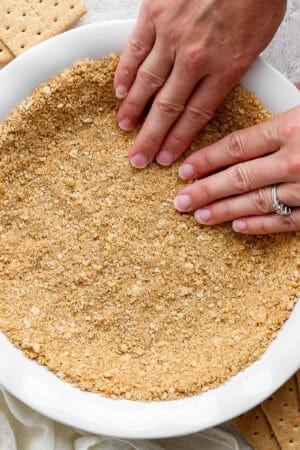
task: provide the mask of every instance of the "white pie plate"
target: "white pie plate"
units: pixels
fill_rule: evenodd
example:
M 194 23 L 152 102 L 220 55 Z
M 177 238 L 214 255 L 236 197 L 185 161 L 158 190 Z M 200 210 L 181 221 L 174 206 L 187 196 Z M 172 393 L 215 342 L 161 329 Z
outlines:
M 261 359 L 223 385 L 201 395 L 174 401 L 154 402 L 145 403 L 123 400 L 114 400 L 92 393 L 83 392 L 62 381 L 42 366 L 28 359 L 18 350 L 0 332 L 0 382 L 7 390 L 32 408 L 57 421 L 94 433 L 129 438 L 158 438 L 182 435 L 202 430 L 230 419 L 250 409 L 265 399 L 284 383 L 300 366 L 300 301 L 276 339 L 264 354 Z M 134 21 L 115 21 L 90 25 L 67 32 L 35 47 L 17 58 L 0 72 L 0 120 L 38 85 L 79 59 L 88 58 L 99 58 L 109 53 L 121 51 L 133 26 Z M 243 79 L 243 84 L 255 93 L 271 111 L 278 113 L 300 104 L 300 94 L 292 84 L 273 68 L 258 60 Z

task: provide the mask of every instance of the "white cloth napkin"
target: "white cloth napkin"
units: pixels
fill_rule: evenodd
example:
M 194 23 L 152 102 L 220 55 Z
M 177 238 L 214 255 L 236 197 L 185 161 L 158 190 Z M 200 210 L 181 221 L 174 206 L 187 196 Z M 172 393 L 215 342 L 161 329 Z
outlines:
M 157 441 L 135 441 L 116 439 L 100 436 L 96 436 L 81 432 L 66 426 L 57 423 L 37 413 L 6 392 L 4 389 L 0 388 L 0 450 L 120 450 L 202 450 L 242 450 L 237 439 L 226 431 L 217 428 L 193 435 L 181 438 L 172 439 Z

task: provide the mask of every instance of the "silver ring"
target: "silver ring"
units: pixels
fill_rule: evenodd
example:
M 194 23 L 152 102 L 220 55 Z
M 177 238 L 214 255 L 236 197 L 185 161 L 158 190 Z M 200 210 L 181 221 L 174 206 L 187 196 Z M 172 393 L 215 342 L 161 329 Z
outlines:
M 288 216 L 292 214 L 292 208 L 279 200 L 277 193 L 277 186 L 276 184 L 272 186 L 272 196 L 273 208 L 276 213 L 283 216 Z

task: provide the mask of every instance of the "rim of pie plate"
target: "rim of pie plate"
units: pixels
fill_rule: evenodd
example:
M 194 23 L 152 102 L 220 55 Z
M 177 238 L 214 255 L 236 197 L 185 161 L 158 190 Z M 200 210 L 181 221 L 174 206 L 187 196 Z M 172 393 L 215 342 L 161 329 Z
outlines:
M 45 368 L 27 358 L 0 333 L 0 383 L 6 390 L 37 411 L 59 422 L 93 433 L 126 438 L 158 438 L 185 435 L 217 425 L 234 417 L 252 408 L 270 395 L 292 376 L 300 366 L 300 302 L 298 302 L 277 337 L 259 360 L 224 384 L 203 394 L 178 400 L 147 403 L 127 400 L 115 400 L 93 393 L 83 392 L 58 378 Z M 0 71 L 0 120 L 3 120 L 5 116 L 40 84 L 78 60 L 87 58 L 96 59 L 111 53 L 120 53 L 134 25 L 134 20 L 97 23 L 74 29 L 44 42 L 25 52 Z M 300 93 L 286 78 L 270 66 L 258 59 L 242 80 L 242 84 L 257 95 L 265 106 L 273 112 L 278 113 L 300 104 Z

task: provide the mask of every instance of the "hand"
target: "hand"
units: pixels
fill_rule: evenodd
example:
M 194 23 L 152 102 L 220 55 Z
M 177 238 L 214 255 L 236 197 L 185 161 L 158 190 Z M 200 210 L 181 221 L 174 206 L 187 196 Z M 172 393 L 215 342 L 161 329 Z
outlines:
M 238 232 L 249 234 L 265 234 L 289 231 L 300 231 L 300 106 L 271 120 L 240 131 L 235 132 L 216 143 L 198 151 L 187 158 L 179 170 L 179 174 L 182 179 L 198 180 L 182 189 L 175 199 L 175 207 L 182 212 L 194 212 L 195 218 L 201 224 L 212 225 L 224 222 L 233 221 L 233 229 Z M 271 188 L 273 184 L 278 184 L 278 199 L 293 208 L 292 214 L 288 216 L 281 216 L 273 212 L 273 206 Z
M 120 59 L 114 82 L 117 97 L 124 99 L 117 116 L 119 126 L 124 130 L 131 130 L 137 123 L 150 99 L 154 97 L 153 103 L 144 125 L 130 151 L 130 160 L 133 167 L 144 168 L 155 158 L 161 165 L 169 165 L 174 161 L 187 149 L 193 138 L 213 116 L 215 111 L 257 56 L 271 40 L 283 17 L 287 0 L 144 0 L 137 24 Z

